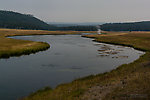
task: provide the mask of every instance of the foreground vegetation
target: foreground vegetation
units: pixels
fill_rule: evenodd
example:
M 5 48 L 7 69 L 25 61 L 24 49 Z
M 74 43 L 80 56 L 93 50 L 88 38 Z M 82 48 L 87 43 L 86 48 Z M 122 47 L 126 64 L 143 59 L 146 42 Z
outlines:
M 22 99 L 23 100 L 101 100 L 99 99 L 108 100 L 113 100 L 111 99 L 118 100 L 149 100 L 150 98 L 150 84 L 149 86 L 150 80 L 150 32 L 132 32 L 128 33 L 110 32 L 104 32 L 108 34 L 106 35 L 86 35 L 85 37 L 95 38 L 95 41 L 120 45 L 124 45 L 129 46 L 145 51 L 146 53 L 137 60 L 132 63 L 123 65 L 118 67 L 117 69 L 112 70 L 112 71 L 97 75 L 93 75 L 83 78 L 75 80 L 73 82 L 66 84 L 62 84 L 58 86 L 54 89 L 47 87 L 36 92 L 31 94 L 31 95 Z
M 24 30 L 8 29 L 0 29 L 0 58 L 7 58 L 11 56 L 20 56 L 20 55 L 33 53 L 44 50 L 48 49 L 50 46 L 50 45 L 44 42 L 36 42 L 23 40 L 19 40 L 7 38 L 5 37 L 12 36 L 16 36 L 33 35 L 57 35 L 74 34 L 80 34 L 80 32 L 68 31 L 64 32 L 66 31 L 50 31 L 34 30 Z

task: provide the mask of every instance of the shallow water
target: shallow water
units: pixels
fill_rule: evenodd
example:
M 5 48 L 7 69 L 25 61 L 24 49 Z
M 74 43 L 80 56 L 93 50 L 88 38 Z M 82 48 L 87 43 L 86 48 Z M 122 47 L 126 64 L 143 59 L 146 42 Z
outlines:
M 8 59 L 0 59 L 0 100 L 16 100 L 16 99 L 27 95 L 37 90 L 46 86 L 55 87 L 59 84 L 69 82 L 77 78 L 83 77 L 88 75 L 102 73 L 114 69 L 118 66 L 122 64 L 130 63 L 139 58 L 139 56 L 143 54 L 143 52 L 135 50 L 133 48 L 118 46 L 111 45 L 100 43 L 94 42 L 90 39 L 81 37 L 80 35 L 47 35 L 43 36 L 17 36 L 12 38 L 39 41 L 44 41 L 50 44 L 51 48 L 46 51 L 36 53 L 36 54 L 27 55 L 19 57 L 12 57 Z

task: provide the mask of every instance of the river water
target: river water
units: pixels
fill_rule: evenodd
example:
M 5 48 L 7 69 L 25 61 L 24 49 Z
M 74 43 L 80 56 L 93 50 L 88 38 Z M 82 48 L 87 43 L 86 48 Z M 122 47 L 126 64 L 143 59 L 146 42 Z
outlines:
M 36 91 L 37 90 L 46 86 L 49 86 L 53 88 L 62 83 L 65 83 L 70 82 L 75 79 L 93 74 L 96 74 L 106 72 L 116 68 L 118 66 L 124 64 L 130 63 L 139 58 L 140 55 L 144 54 L 143 52 L 132 49 L 134 48 L 111 45 L 101 43 L 93 42 L 92 39 L 86 38 L 84 38 L 79 35 L 45 35 L 41 36 L 21 36 L 11 37 L 11 38 L 28 40 L 39 41 L 43 41 L 48 43 L 51 45 L 50 49 L 34 54 L 26 55 L 18 57 L 12 57 L 8 59 L 0 59 L 0 100 L 15 100 L 18 98 L 26 96 L 32 92 Z

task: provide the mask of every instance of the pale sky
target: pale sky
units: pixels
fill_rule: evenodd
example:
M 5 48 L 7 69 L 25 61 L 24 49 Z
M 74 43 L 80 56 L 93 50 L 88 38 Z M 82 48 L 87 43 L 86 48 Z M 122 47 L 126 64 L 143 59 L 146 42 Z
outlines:
M 0 8 L 1 10 L 5 10 L 18 11 L 16 12 L 31 14 L 38 18 L 39 18 L 45 21 L 52 22 L 117 22 L 136 21 L 143 21 L 150 20 L 150 0 L 0 0 Z

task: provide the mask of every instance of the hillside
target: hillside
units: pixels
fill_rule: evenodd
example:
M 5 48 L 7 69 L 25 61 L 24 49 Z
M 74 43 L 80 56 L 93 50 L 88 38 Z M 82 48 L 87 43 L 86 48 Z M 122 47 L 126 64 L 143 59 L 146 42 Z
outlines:
M 72 25 L 74 26 L 65 26 L 67 27 L 63 26 L 59 27 L 52 24 L 51 25 L 46 23 L 41 20 L 37 18 L 32 15 L 27 14 L 23 14 L 11 11 L 4 11 L 0 10 L 0 28 L 4 28 L 17 29 L 26 29 L 41 30 L 51 30 L 55 31 L 56 30 L 67 31 L 65 30 L 69 31 L 67 30 L 74 31 L 95 31 L 97 30 L 95 26 L 94 25 L 92 26 L 88 25 L 80 26 Z
M 150 31 L 150 21 L 141 21 L 143 22 L 139 22 L 127 23 L 108 23 L 101 25 L 101 30 L 106 31 Z
M 52 27 L 54 26 L 51 26 L 35 17 L 31 15 L 18 13 L 16 12 L 8 11 L 4 11 L 0 10 L 0 28 L 8 28 L 23 29 L 41 29 L 46 30 L 51 28 Z

